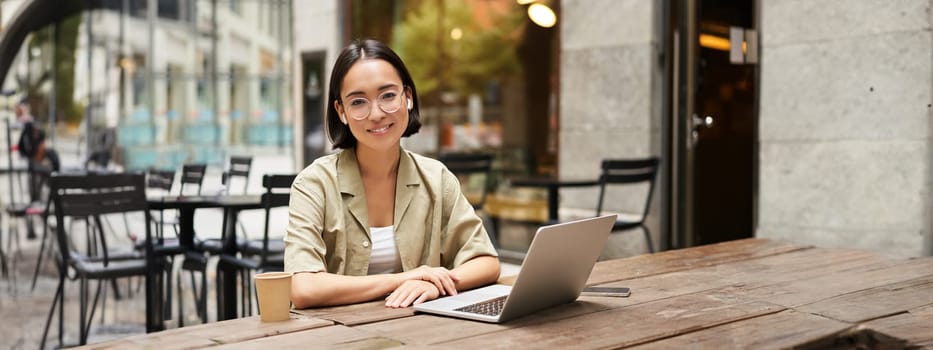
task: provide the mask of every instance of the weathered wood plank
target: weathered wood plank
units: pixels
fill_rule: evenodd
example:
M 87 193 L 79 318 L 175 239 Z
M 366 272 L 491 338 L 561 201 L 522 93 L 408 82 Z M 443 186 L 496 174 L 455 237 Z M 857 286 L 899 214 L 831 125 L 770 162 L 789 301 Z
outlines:
M 355 328 L 401 341 L 407 345 L 428 345 L 456 339 L 478 335 L 531 324 L 549 322 L 561 319 L 571 318 L 590 313 L 602 311 L 609 309 L 606 305 L 584 301 L 572 303 L 558 306 L 538 312 L 532 315 L 511 321 L 504 325 L 469 321 L 453 318 L 430 315 L 421 315 L 381 322 L 362 325 Z
M 927 305 L 910 311 L 906 313 L 870 321 L 862 324 L 863 326 L 881 333 L 907 340 L 913 344 L 920 346 L 925 346 L 929 347 L 933 346 L 933 305 Z
M 333 326 L 317 328 L 298 333 L 292 333 L 271 337 L 263 338 L 216 347 L 216 349 L 281 349 L 285 348 L 304 349 L 320 349 L 353 348 L 352 344 L 366 340 L 380 337 L 370 334 L 360 330 L 341 325 L 333 325 Z M 401 345 L 401 343 L 396 341 L 394 345 Z
M 929 271 L 931 275 L 901 282 L 868 289 L 823 300 L 796 308 L 801 311 L 820 315 L 847 322 L 856 323 L 885 316 L 897 314 L 926 305 L 933 305 L 933 271 Z
M 291 311 L 295 313 L 321 319 L 331 320 L 337 323 L 350 326 L 412 316 L 415 312 L 410 308 L 387 308 L 382 300 L 371 302 L 342 306 L 296 310 Z
M 258 316 L 237 319 L 173 329 L 155 333 L 137 335 L 109 342 L 87 345 L 86 349 L 134 349 L 147 348 L 170 349 L 186 349 L 207 347 L 225 343 L 232 343 L 329 326 L 334 325 L 331 321 L 306 317 L 293 314 L 291 320 L 279 322 L 262 322 Z
M 903 261 L 898 261 L 860 268 L 847 270 L 843 273 L 818 276 L 812 278 L 800 279 L 751 289 L 747 288 L 736 288 L 734 293 L 793 308 L 842 295 L 909 280 L 929 276 L 933 270 L 933 258 L 921 258 Z
M 841 322 L 818 316 L 791 310 L 787 310 L 775 314 L 765 315 L 694 332 L 637 346 L 636 349 L 683 349 L 687 348 L 704 349 L 783 349 L 810 342 L 841 332 L 851 327 L 851 324 Z
M 585 314 L 581 316 L 542 323 L 536 323 L 523 327 L 513 327 L 503 330 L 437 344 L 441 348 L 469 348 L 492 349 L 533 348 L 556 348 L 591 349 L 613 347 L 624 347 L 670 337 L 744 319 L 781 311 L 782 307 L 763 302 L 739 298 L 724 294 L 711 293 L 702 295 L 689 295 L 617 309 Z
M 579 299 L 604 304 L 611 308 L 637 304 L 687 294 L 730 287 L 742 290 L 768 286 L 774 284 L 844 273 L 849 270 L 896 263 L 880 255 L 868 252 L 856 250 L 826 249 L 808 249 L 754 259 L 733 262 L 687 270 L 626 280 L 605 284 L 601 286 L 625 286 L 632 289 L 632 295 L 627 298 L 583 297 Z
M 744 239 L 690 248 L 636 256 L 628 258 L 602 261 L 595 265 L 587 284 L 600 284 L 615 281 L 642 277 L 722 264 L 729 262 L 742 261 L 807 249 L 812 247 L 765 239 Z
M 586 284 L 591 285 L 602 284 L 616 281 L 644 277 L 722 264 L 749 260 L 810 249 L 810 246 L 803 246 L 785 242 L 765 239 L 744 239 L 684 249 L 673 250 L 652 254 L 640 255 L 632 257 L 597 262 Z M 498 283 L 510 285 L 514 282 L 516 276 L 510 276 L 499 279 Z

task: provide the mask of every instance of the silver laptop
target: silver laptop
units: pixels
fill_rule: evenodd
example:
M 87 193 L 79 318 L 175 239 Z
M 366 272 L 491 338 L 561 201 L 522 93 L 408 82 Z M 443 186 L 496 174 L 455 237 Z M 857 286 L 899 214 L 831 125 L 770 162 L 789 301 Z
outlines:
M 583 289 L 597 259 L 603 250 L 612 226 L 616 220 L 616 214 L 540 227 L 532 241 L 515 282 L 512 286 L 496 284 L 441 298 L 413 306 L 416 311 L 495 323 L 500 323 L 557 305 L 572 302 L 577 299 Z

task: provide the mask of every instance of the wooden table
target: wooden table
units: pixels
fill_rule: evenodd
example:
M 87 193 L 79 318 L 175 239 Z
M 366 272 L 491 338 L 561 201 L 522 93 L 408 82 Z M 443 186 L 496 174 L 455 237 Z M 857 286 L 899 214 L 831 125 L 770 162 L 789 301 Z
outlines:
M 338 307 L 293 311 L 291 320 L 267 324 L 251 317 L 130 337 L 86 348 L 150 348 L 168 349 L 208 347 L 253 349 L 272 348 L 335 348 L 348 349 L 404 347 L 423 348 L 513 349 L 517 348 L 564 349 L 617 348 L 631 346 L 647 349 L 711 348 L 784 348 L 804 345 L 819 348 L 874 342 L 897 348 L 906 345 L 933 347 L 933 258 L 892 259 L 867 251 L 817 248 L 761 239 L 748 239 L 597 263 L 589 279 L 590 285 L 629 286 L 633 294 L 629 298 L 588 297 L 500 325 L 413 313 L 410 309 L 387 309 L 377 302 Z

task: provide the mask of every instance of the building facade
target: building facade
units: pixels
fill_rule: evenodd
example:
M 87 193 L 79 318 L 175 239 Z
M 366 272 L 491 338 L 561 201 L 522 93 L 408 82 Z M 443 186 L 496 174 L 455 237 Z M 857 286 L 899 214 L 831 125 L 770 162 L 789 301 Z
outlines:
M 754 83 L 756 92 L 755 139 L 752 145 L 751 235 L 826 247 L 869 249 L 897 256 L 931 255 L 931 101 L 933 101 L 933 40 L 931 40 L 931 1 L 755 1 L 751 29 L 759 33 L 749 37 L 746 30 L 746 43 L 759 42 Z M 685 89 L 703 89 L 702 82 L 686 86 L 685 78 L 668 85 L 676 87 L 665 94 L 665 74 L 682 77 L 682 70 L 703 69 L 678 66 L 680 75 L 665 67 L 676 66 L 684 45 L 666 45 L 673 38 L 689 34 L 675 25 L 665 34 L 665 22 L 690 23 L 682 17 L 703 15 L 703 1 L 562 1 L 562 94 L 560 176 L 592 176 L 597 173 L 594 164 L 602 157 L 662 156 L 667 180 L 650 219 L 656 227 L 667 227 L 677 247 L 676 231 L 691 223 L 665 221 L 677 217 L 679 184 L 687 181 L 677 167 L 688 167 L 677 155 L 678 125 L 688 118 L 682 109 L 666 108 L 663 103 L 683 103 Z M 575 190 L 564 190 L 565 202 L 568 206 L 585 206 L 593 194 L 574 195 Z M 620 238 L 621 246 L 638 244 L 637 235 Z M 622 211 L 637 210 L 637 205 L 623 201 L 616 206 Z M 700 18 L 699 34 L 705 34 Z

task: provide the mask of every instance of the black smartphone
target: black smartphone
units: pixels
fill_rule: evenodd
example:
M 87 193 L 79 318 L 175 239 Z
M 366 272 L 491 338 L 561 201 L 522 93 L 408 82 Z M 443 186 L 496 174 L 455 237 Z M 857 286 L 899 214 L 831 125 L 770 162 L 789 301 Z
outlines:
M 630 288 L 626 287 L 587 287 L 582 290 L 581 296 L 595 296 L 618 297 L 626 297 L 630 296 L 631 292 Z

